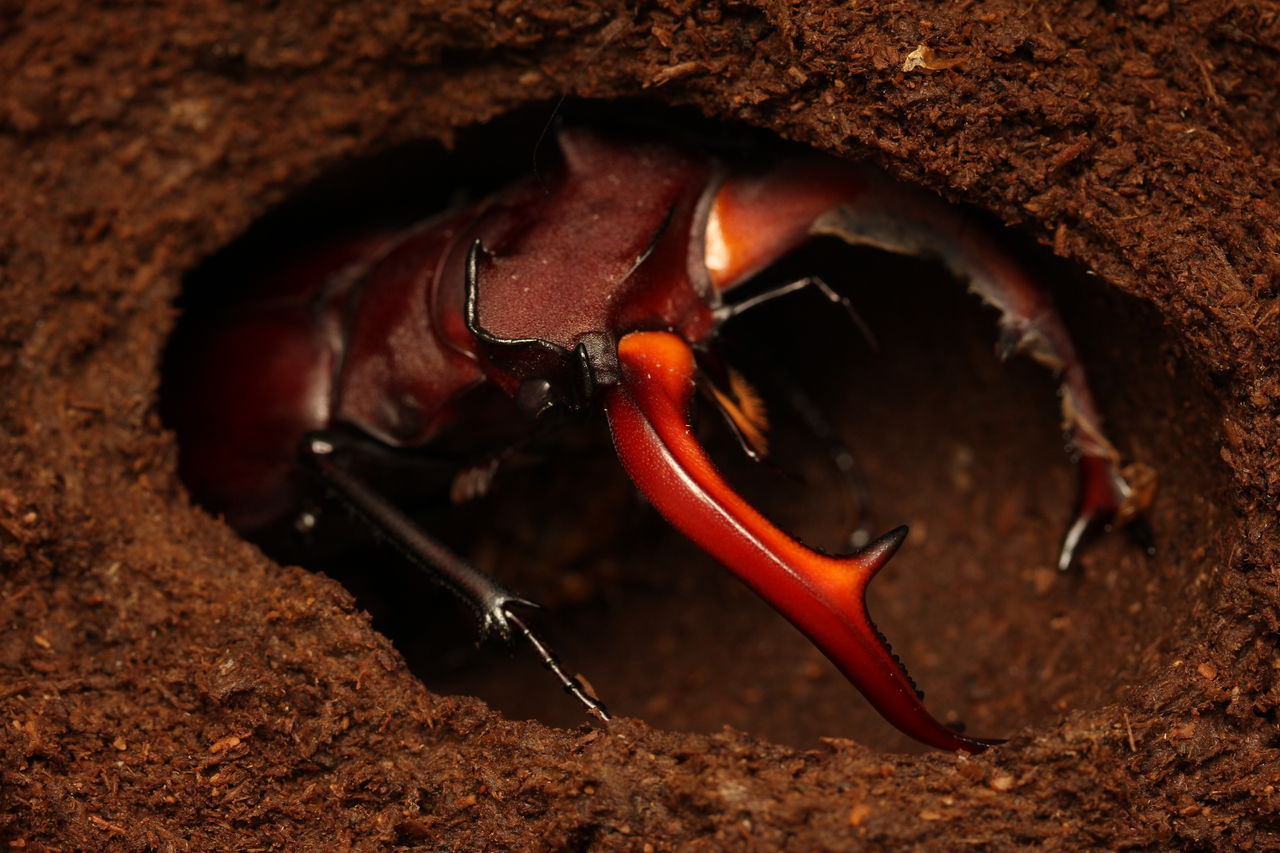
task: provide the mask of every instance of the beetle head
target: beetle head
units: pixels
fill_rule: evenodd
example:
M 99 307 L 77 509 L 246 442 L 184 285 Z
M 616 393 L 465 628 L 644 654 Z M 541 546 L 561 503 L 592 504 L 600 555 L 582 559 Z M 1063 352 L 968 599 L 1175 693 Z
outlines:
M 614 337 L 604 332 L 588 332 L 579 336 L 572 350 L 542 338 L 508 338 L 493 334 L 479 320 L 479 260 L 485 249 L 478 238 L 471 244 L 467 259 L 465 285 L 465 318 L 468 329 L 475 338 L 487 361 L 507 375 L 515 384 L 514 396 L 521 410 L 532 417 L 538 417 L 560 406 L 578 412 L 593 403 L 600 387 L 617 384 L 620 373 Z

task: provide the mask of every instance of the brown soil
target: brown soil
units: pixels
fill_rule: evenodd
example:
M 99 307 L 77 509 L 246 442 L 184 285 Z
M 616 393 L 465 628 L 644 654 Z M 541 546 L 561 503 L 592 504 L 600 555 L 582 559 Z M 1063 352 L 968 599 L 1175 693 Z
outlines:
M 1276 228 L 1280 178 L 1280 9 L 1232 2 L 899 4 L 450 2 L 234 4 L 214 1 L 161 7 L 0 3 L 0 394 L 0 839 L 19 850 L 475 849 L 765 849 L 935 848 L 1280 849 L 1280 583 L 1280 242 Z M 554 605 L 547 618 L 566 655 L 626 717 L 606 729 L 586 726 L 529 661 L 496 655 L 448 669 L 430 663 L 459 653 L 391 646 L 337 582 L 271 562 L 188 501 L 175 475 L 175 445 L 155 414 L 161 356 L 185 274 L 284 200 L 344 165 L 417 140 L 452 141 L 457 130 L 560 97 L 641 97 L 756 126 L 848 158 L 863 158 L 1017 227 L 1061 300 L 1122 449 L 1160 472 L 1155 559 L 1108 538 L 1066 579 L 1049 568 L 1074 483 L 1056 431 L 1052 387 L 1034 366 L 993 360 L 990 316 L 923 266 L 867 259 L 868 279 L 904 285 L 860 290 L 857 304 L 883 344 L 873 357 L 793 304 L 755 328 L 778 343 L 761 357 L 805 368 L 802 381 L 839 414 L 871 485 L 879 526 L 911 522 L 912 542 L 877 583 L 871 607 L 942 717 L 1012 740 L 976 758 L 917 751 L 891 733 L 792 630 L 640 507 L 599 448 L 509 474 L 498 493 L 453 521 L 473 558 Z M 812 491 L 757 481 L 779 518 L 819 542 L 842 522 L 811 459 Z M 959 65 L 903 72 L 905 56 L 922 44 Z

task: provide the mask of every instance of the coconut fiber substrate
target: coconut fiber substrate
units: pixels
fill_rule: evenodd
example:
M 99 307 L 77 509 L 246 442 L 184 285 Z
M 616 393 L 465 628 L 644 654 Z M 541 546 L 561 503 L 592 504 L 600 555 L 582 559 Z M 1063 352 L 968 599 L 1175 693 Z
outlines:
M 535 0 L 112 4 L 0 1 L 0 841 L 17 851 L 469 850 L 1280 850 L 1280 219 L 1280 7 L 1268 2 L 638 2 Z M 928 188 L 1000 236 L 1050 290 L 1079 347 L 1111 436 L 1126 458 L 1155 472 L 1151 556 L 1118 532 L 1099 540 L 1069 574 L 1053 566 L 1075 492 L 1050 375 L 1028 360 L 995 358 L 995 314 L 931 264 L 849 249 L 835 275 L 876 345 L 819 299 L 789 297 L 743 317 L 731 351 L 768 401 L 797 386 L 827 412 L 856 459 L 877 533 L 906 522 L 908 543 L 872 586 L 869 607 L 943 722 L 1008 741 L 978 756 L 929 751 L 896 734 L 802 636 L 644 505 L 619 469 L 598 416 L 512 458 L 486 497 L 459 507 L 426 500 L 422 524 L 547 609 L 531 617 L 617 714 L 609 726 L 587 719 L 524 649 L 477 648 L 470 616 L 379 546 L 352 548 L 350 528 L 305 556 L 249 543 L 190 499 L 178 475 L 178 444 L 162 415 L 167 341 L 211 289 L 240 287 L 265 265 L 343 228 L 430 214 L 528 171 L 554 150 L 558 127 L 618 115 L 679 135 L 809 146 Z M 716 456 L 768 514 L 812 543 L 834 550 L 848 521 L 840 486 L 804 428 L 778 408 L 775 469 L 746 465 L 710 423 Z

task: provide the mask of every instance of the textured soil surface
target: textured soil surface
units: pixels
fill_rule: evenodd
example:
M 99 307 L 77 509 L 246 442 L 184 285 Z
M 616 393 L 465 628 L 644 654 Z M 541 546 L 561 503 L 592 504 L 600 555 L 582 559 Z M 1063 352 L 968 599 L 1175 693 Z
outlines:
M 758 850 L 1091 848 L 1157 850 L 1280 849 L 1280 232 L 1280 7 L 1266 2 L 885 3 L 495 2 L 69 4 L 0 2 L 0 629 L 0 840 L 16 850 Z M 1057 431 L 1052 384 L 1035 365 L 995 361 L 991 315 L 928 265 L 858 256 L 846 288 L 881 344 L 875 354 L 809 303 L 750 318 L 742 360 L 786 366 L 836 416 L 864 471 L 879 529 L 907 521 L 913 538 L 873 589 L 872 609 L 942 718 L 1010 741 L 976 758 L 919 750 L 888 729 L 802 638 L 644 508 L 610 460 L 597 423 L 547 461 L 513 467 L 489 498 L 433 522 L 474 560 L 550 606 L 543 623 L 621 717 L 607 727 L 586 723 L 528 658 L 471 651 L 467 623 L 411 579 L 338 582 L 270 560 L 190 502 L 176 476 L 176 445 L 157 415 L 161 360 L 186 275 L 287 200 L 318 191 L 360 221 L 352 163 L 365 163 L 398 205 L 417 174 L 437 205 L 455 174 L 520 173 L 560 98 L 633 99 L 756 128 L 851 159 L 866 159 L 1016 230 L 1007 237 L 1043 273 L 1079 343 L 1113 435 L 1127 456 L 1158 471 L 1154 558 L 1110 536 L 1068 577 L 1050 568 L 1075 483 Z M 747 471 L 748 486 L 781 521 L 823 545 L 844 522 L 820 463 L 799 450 L 806 488 Z M 485 136 L 484 124 L 515 110 L 533 131 Z M 780 426 L 780 446 L 806 443 Z M 472 155 L 444 148 L 476 138 Z

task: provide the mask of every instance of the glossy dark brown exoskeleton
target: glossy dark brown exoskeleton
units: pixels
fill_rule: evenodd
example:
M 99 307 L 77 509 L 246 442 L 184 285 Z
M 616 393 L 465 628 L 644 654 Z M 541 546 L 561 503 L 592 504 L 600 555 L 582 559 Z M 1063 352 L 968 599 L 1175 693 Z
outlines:
M 1127 510 L 1130 491 L 1100 421 L 1074 347 L 1049 301 L 1024 270 L 968 219 L 927 193 L 895 183 L 872 169 L 816 155 L 781 155 L 764 166 L 733 168 L 701 150 L 659 143 L 623 141 L 581 128 L 559 132 L 560 165 L 485 198 L 406 229 L 374 230 L 337 242 L 267 280 L 245 300 L 192 322 L 170 369 L 164 409 L 180 440 L 182 477 L 197 500 L 247 534 L 292 516 L 318 481 L 478 611 L 485 632 L 525 635 L 568 688 L 598 713 L 603 710 L 560 665 L 513 610 L 524 601 L 443 548 L 405 516 L 361 474 L 371 458 L 419 457 L 434 451 L 500 446 L 520 439 L 546 411 L 603 406 L 620 459 L 637 486 L 670 522 L 723 563 L 805 633 L 897 728 L 933 747 L 979 751 L 993 742 L 957 733 L 933 718 L 866 613 L 864 589 L 906 537 L 901 527 L 847 556 L 829 556 L 808 548 L 767 521 L 723 480 L 691 433 L 688 411 L 695 387 L 704 387 L 749 444 L 763 450 L 764 419 L 741 384 L 707 358 L 720 326 L 746 307 L 818 281 L 806 280 L 748 300 L 735 299 L 739 286 L 817 235 L 939 260 L 1000 313 L 1002 353 L 1026 352 L 1060 376 L 1064 422 L 1079 466 L 1080 500 L 1058 562 L 1066 570 L 1085 536 Z

